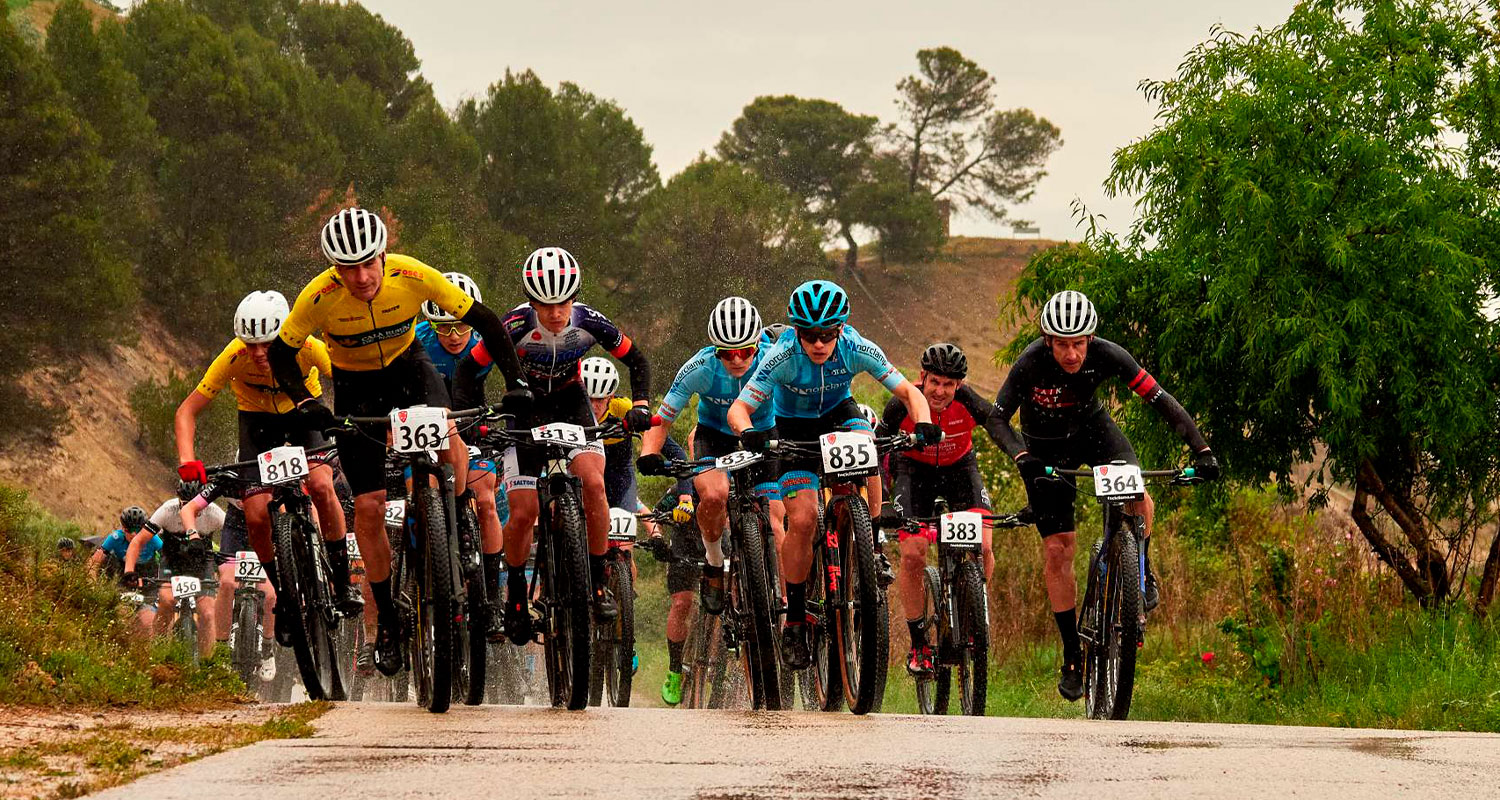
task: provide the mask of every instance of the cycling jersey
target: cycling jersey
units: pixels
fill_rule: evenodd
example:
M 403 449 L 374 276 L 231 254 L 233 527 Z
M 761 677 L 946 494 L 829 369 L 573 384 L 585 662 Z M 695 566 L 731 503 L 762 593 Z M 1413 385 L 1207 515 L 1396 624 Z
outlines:
M 453 381 L 459 362 L 482 342 L 482 338 L 477 332 L 471 331 L 468 342 L 462 351 L 454 355 L 443 347 L 435 330 L 429 321 L 423 320 L 416 325 L 416 337 L 425 349 L 433 365 L 442 377 L 451 395 Z M 486 375 L 491 367 L 486 366 L 480 371 L 480 375 Z
M 185 530 L 180 517 L 181 501 L 175 497 L 165 502 L 154 511 L 150 518 L 150 523 L 165 533 L 184 534 Z M 210 502 L 198 512 L 196 519 L 197 528 L 201 535 L 206 538 L 223 529 L 226 514 L 222 508 Z
M 934 466 L 952 465 L 972 451 L 972 432 L 976 426 L 983 426 L 997 442 L 999 435 L 999 422 L 992 419 L 994 407 L 966 384 L 958 387 L 951 402 L 940 412 L 934 412 L 932 421 L 940 426 L 945 437 L 938 444 L 899 453 L 899 457 Z M 901 431 L 909 433 L 914 432 L 915 422 L 909 415 L 905 405 L 893 397 L 885 407 L 881 420 L 883 430 L 889 432 Z
M 850 386 L 860 372 L 868 373 L 889 390 L 894 391 L 906 379 L 889 361 L 878 346 L 862 337 L 852 326 L 845 325 L 830 357 L 824 364 L 814 364 L 803 351 L 794 329 L 784 333 L 761 363 L 737 399 L 746 403 L 754 411 L 774 395 L 775 417 L 813 419 L 824 416 L 852 397 Z
M 1094 392 L 1106 380 L 1114 376 L 1126 382 L 1130 389 L 1154 407 L 1196 453 L 1207 448 L 1207 443 L 1184 408 L 1169 394 L 1119 345 L 1095 336 L 1089 343 L 1083 364 L 1077 373 L 1067 373 L 1057 362 L 1044 338 L 1040 338 L 1028 345 L 1013 365 L 996 398 L 995 409 L 1000 444 L 1013 458 L 1028 447 L 1010 426 L 1010 420 L 1019 408 L 1022 430 L 1027 440 L 1058 440 L 1070 438 L 1104 409 Z
M 126 534 L 122 529 L 116 529 L 101 542 L 99 548 L 109 555 L 123 562 L 126 556 L 132 536 Z M 160 535 L 155 535 L 141 547 L 138 557 L 138 564 L 142 564 L 152 561 L 164 545 Z
M 657 413 L 668 426 L 673 423 L 694 394 L 698 396 L 698 425 L 729 435 L 734 435 L 727 421 L 728 409 L 737 398 L 764 359 L 768 349 L 767 344 L 762 344 L 748 370 L 739 378 L 730 375 L 716 354 L 716 348 L 712 346 L 703 348 L 682 366 L 667 393 L 659 405 Z M 751 419 L 753 430 L 767 430 L 775 424 L 775 411 L 771 404 L 766 404 L 755 410 Z
M 332 364 L 340 370 L 371 371 L 384 368 L 410 347 L 415 338 L 414 328 L 422 303 L 429 300 L 455 317 L 462 318 L 475 302 L 470 296 L 445 279 L 439 271 L 411 257 L 397 254 L 386 254 L 381 288 L 369 303 L 354 298 L 342 282 L 336 268 L 330 267 L 306 286 L 298 297 L 280 332 L 280 339 L 293 348 L 300 348 L 309 336 L 319 331 L 325 335 Z
M 260 367 L 250 355 L 246 343 L 234 338 L 214 360 L 195 390 L 211 400 L 228 384 L 233 388 L 239 411 L 282 414 L 291 411 L 296 404 L 278 385 L 268 364 L 265 368 Z M 304 346 L 297 355 L 297 363 L 305 379 L 305 389 L 314 398 L 322 395 L 320 379 L 329 376 L 331 366 L 328 348 L 317 337 L 308 337 Z
M 623 360 L 634 351 L 632 342 L 612 321 L 588 305 L 574 302 L 570 322 L 555 334 L 539 323 L 535 309 L 528 302 L 514 308 L 503 318 L 503 324 L 513 343 L 525 376 L 535 392 L 544 394 L 578 381 L 580 377 L 580 362 L 596 343 L 614 357 Z M 491 360 L 488 348 L 482 343 L 472 351 L 473 359 L 481 366 L 488 366 Z M 647 397 L 648 387 L 637 385 L 633 364 L 626 363 L 632 370 L 632 396 L 642 400 Z

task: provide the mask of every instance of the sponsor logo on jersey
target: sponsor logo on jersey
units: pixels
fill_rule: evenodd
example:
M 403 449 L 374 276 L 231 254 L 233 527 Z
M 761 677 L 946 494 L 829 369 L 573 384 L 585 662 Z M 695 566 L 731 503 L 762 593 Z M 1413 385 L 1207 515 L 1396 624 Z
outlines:
M 373 329 L 356 334 L 342 335 L 328 332 L 329 339 L 345 348 L 355 348 L 367 346 L 383 341 L 402 337 L 411 330 L 415 316 L 393 325 Z

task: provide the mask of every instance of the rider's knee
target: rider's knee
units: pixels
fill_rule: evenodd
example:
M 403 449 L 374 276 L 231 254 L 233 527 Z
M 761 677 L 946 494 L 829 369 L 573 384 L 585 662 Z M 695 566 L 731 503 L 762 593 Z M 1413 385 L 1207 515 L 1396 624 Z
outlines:
M 493 493 L 480 492 L 475 494 L 475 504 L 477 511 L 485 513 L 495 513 L 497 509 L 497 505 L 495 497 Z
M 1044 559 L 1049 566 L 1058 567 L 1064 565 L 1071 568 L 1075 547 L 1073 537 L 1066 534 L 1058 534 L 1044 538 Z
M 698 487 L 698 504 L 699 514 L 706 510 L 710 512 L 726 507 L 728 497 L 727 486 L 710 485 L 706 487 Z
M 375 515 L 384 518 L 385 506 L 385 501 L 380 493 L 369 493 L 357 496 L 354 500 L 356 516 L 366 516 Z

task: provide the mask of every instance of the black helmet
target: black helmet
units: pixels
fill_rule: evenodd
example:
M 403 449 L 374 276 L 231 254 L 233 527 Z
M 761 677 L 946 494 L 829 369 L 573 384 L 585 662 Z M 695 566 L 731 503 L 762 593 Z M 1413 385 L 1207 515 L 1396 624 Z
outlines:
M 924 371 L 962 380 L 966 377 L 968 369 L 967 360 L 963 351 L 957 346 L 951 343 L 941 342 L 929 346 L 923 353 L 921 359 L 921 366 Z
M 71 537 L 60 537 L 57 542 L 57 548 L 59 551 L 72 550 L 76 550 L 77 544 Z
M 144 509 L 138 506 L 131 506 L 123 510 L 120 517 L 122 528 L 128 532 L 134 533 L 144 528 L 148 520 L 147 514 Z

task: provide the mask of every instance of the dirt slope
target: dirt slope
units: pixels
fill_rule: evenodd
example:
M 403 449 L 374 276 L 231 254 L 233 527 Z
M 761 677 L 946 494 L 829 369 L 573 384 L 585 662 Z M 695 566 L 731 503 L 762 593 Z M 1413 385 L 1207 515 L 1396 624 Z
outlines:
M 1011 329 L 1001 330 L 997 319 L 1000 297 L 1011 293 L 1016 276 L 1034 253 L 1057 244 L 1049 240 L 954 237 L 945 248 L 943 258 L 935 264 L 913 267 L 880 264 L 874 259 L 861 259 L 860 275 L 869 293 L 857 285 L 849 285 L 855 326 L 885 349 L 890 357 L 914 380 L 921 350 L 933 342 L 946 340 L 962 346 L 970 358 L 971 382 L 989 396 L 998 390 L 1004 371 L 993 363 L 992 356 L 1013 334 Z
M 171 371 L 194 374 L 207 364 L 206 356 L 183 348 L 158 325 L 150 321 L 142 326 L 139 342 L 132 347 L 118 347 L 109 356 L 85 356 L 69 360 L 66 365 L 40 368 L 25 376 L 23 383 L 32 396 L 50 403 L 62 403 L 69 408 L 69 425 L 51 442 L 28 442 L 0 452 L 0 482 L 27 489 L 43 507 L 63 518 L 102 533 L 115 527 L 120 508 L 134 503 L 151 510 L 171 493 L 177 479 L 165 466 L 147 456 L 138 445 L 137 424 L 130 411 L 129 395 L 135 384 L 148 379 L 163 381 Z

